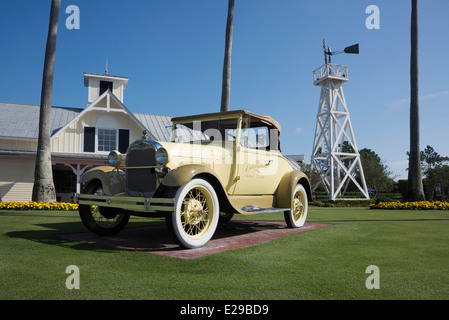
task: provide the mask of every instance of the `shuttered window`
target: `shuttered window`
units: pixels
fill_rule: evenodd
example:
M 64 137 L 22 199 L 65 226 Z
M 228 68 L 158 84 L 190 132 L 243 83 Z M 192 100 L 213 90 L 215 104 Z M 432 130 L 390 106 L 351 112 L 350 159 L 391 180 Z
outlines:
M 129 145 L 130 133 L 130 129 L 105 129 L 93 127 L 84 127 L 84 152 L 108 152 L 113 150 L 117 150 L 122 153 L 126 153 L 126 151 Z
M 120 153 L 126 153 L 126 151 L 129 145 L 129 139 L 130 131 L 127 129 L 119 129 L 119 139 L 118 144 L 119 142 L 119 147 L 118 149 Z
M 95 152 L 95 127 L 84 127 L 84 152 Z

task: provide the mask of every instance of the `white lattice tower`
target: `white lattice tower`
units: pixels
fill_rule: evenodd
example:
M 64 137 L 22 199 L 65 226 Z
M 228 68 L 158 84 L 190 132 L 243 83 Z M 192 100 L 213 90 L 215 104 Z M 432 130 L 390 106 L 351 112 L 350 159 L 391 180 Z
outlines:
M 351 180 L 367 199 L 369 198 L 359 153 L 351 123 L 350 117 L 342 87 L 343 83 L 348 82 L 348 67 L 329 63 L 327 63 L 314 71 L 314 85 L 321 86 L 321 91 L 311 161 L 312 167 L 320 173 L 321 182 L 324 186 L 328 194 L 330 200 L 335 200 L 337 196 L 344 195 Z M 321 184 L 319 183 L 313 187 L 314 190 Z

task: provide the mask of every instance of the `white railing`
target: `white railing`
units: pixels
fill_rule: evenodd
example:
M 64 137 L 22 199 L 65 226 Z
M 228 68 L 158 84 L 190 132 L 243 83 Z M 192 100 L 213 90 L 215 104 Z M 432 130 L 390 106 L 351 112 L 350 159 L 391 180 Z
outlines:
M 340 65 L 332 64 L 326 64 L 313 71 L 313 81 L 316 82 L 321 80 L 326 77 L 339 78 L 346 80 L 349 80 L 348 75 L 348 68 L 349 67 Z

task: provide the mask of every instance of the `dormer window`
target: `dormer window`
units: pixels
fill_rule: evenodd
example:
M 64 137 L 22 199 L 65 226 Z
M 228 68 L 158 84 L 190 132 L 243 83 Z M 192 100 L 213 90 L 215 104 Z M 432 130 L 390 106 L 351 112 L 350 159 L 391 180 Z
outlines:
M 113 87 L 113 82 L 109 81 L 106 81 L 100 80 L 100 90 L 99 94 L 100 96 L 109 89 L 112 93 Z

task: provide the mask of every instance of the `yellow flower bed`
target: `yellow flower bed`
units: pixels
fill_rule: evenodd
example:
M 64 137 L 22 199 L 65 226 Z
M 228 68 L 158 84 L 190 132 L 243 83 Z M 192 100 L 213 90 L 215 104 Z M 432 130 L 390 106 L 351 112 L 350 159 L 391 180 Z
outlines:
M 58 210 L 73 211 L 78 210 L 78 204 L 67 203 L 59 202 L 49 202 L 49 203 L 29 201 L 30 202 L 8 201 L 0 202 L 0 210 Z
M 417 202 L 382 202 L 378 204 L 370 204 L 370 209 L 398 209 L 419 210 L 449 210 L 449 202 L 433 201 L 435 202 L 425 201 L 421 201 Z

